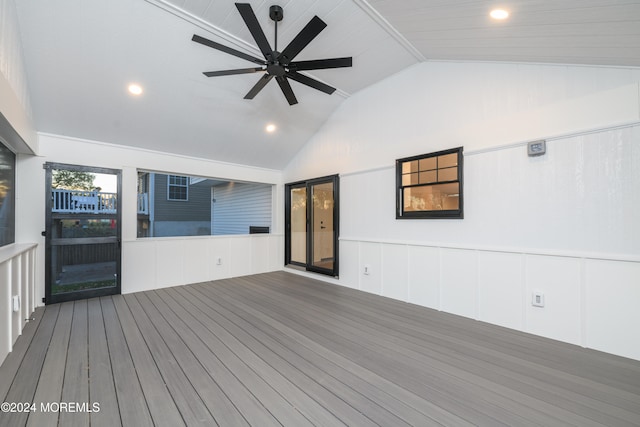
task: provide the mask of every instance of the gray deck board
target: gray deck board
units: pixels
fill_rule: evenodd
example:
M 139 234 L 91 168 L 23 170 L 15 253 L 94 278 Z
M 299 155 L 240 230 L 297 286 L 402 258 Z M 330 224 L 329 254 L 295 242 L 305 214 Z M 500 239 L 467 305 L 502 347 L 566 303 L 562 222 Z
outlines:
M 47 307 L 28 349 L 24 355 L 22 362 L 15 373 L 11 378 L 11 385 L 3 402 L 18 403 L 29 403 L 33 402 L 35 392 L 46 354 L 53 332 L 56 321 L 59 311 L 59 306 Z M 28 418 L 29 412 L 21 412 L 19 413 L 0 413 L 0 426 L 4 427 L 25 425 Z
M 202 315 L 208 315 L 236 337 L 267 363 L 291 381 L 295 383 L 298 388 L 312 394 L 326 408 L 331 408 L 338 418 L 348 425 L 377 425 L 363 413 L 367 412 L 375 412 L 375 418 L 381 421 L 386 425 L 405 426 L 402 420 L 385 411 L 338 380 L 302 358 L 290 349 L 284 346 L 261 331 L 256 323 L 250 323 L 227 308 L 202 294 L 192 294 L 195 298 L 191 307 L 195 310 L 201 310 Z M 182 292 L 189 292 L 185 288 Z
M 251 425 L 280 426 L 278 422 L 260 400 L 256 396 L 257 390 L 252 390 L 244 385 L 240 378 L 246 379 L 241 373 L 240 377 L 232 373 L 233 363 L 225 359 L 223 354 L 218 355 L 216 351 L 218 343 L 211 337 L 211 333 L 192 312 L 186 310 L 180 305 L 184 302 L 176 298 L 172 310 L 179 320 L 174 321 L 173 325 L 180 334 L 185 343 L 190 349 L 210 375 L 222 389 L 246 421 Z M 248 379 L 253 382 L 253 377 Z
M 9 402 L 58 403 L 63 402 L 100 403 L 100 412 L 0 413 L 0 426 L 110 425 L 137 426 L 219 425 L 224 426 L 438 426 L 640 426 L 640 362 L 574 346 L 287 273 L 275 272 L 133 294 L 59 304 L 37 310 L 0 369 L 0 397 Z
M 371 328 L 402 341 L 403 346 L 423 354 L 427 354 L 429 358 L 452 364 L 460 369 L 468 370 L 510 388 L 519 389 L 547 404 L 559 405 L 581 414 L 588 414 L 598 420 L 601 412 L 610 417 L 614 417 L 631 422 L 635 419 L 640 408 L 640 402 L 617 397 L 616 390 L 606 386 L 596 386 L 593 381 L 583 379 L 529 363 L 524 365 L 521 360 L 482 346 L 458 342 L 455 346 L 448 342 L 444 347 L 441 340 L 435 340 L 423 332 L 430 330 L 423 328 L 409 328 L 407 324 L 387 317 L 382 321 L 364 307 L 358 307 L 358 304 L 351 304 L 347 307 L 339 300 L 330 300 L 318 289 L 314 290 L 308 287 L 298 287 L 294 292 L 302 292 L 305 298 L 313 297 L 322 299 L 328 303 L 321 304 L 334 313 L 338 312 L 351 320 L 356 319 L 365 323 Z M 521 373 L 528 370 L 535 371 L 535 376 Z M 608 423 L 608 418 L 602 418 L 601 422 Z M 347 313 L 347 308 L 356 314 Z M 277 287 L 278 283 L 272 282 Z M 436 348 L 437 352 L 430 349 Z
M 89 402 L 89 384 L 88 377 L 89 373 L 88 358 L 88 323 L 87 300 L 74 302 L 73 316 L 71 332 L 69 340 L 69 348 L 74 350 L 67 352 L 64 380 L 60 402 L 75 402 L 83 404 Z M 61 411 L 59 415 L 59 424 L 65 426 L 76 426 L 80 427 L 89 425 L 90 417 L 87 411 L 77 412 Z
M 408 338 L 400 328 L 394 329 L 386 325 L 390 321 L 376 322 L 373 317 L 366 319 L 367 313 L 361 313 L 355 316 L 349 314 L 346 307 L 335 307 L 333 302 L 327 304 L 314 300 L 314 304 L 305 311 L 307 320 L 313 321 L 314 317 L 310 313 L 316 313 L 315 321 L 323 319 L 334 326 L 366 338 L 371 347 L 392 351 L 397 348 L 402 348 L 404 355 L 394 355 L 393 360 L 404 360 L 405 366 L 410 366 L 416 362 L 423 366 L 429 366 L 433 369 L 461 378 L 468 384 L 474 384 L 485 388 L 490 387 L 492 391 L 514 401 L 514 405 L 521 404 L 514 412 L 529 418 L 542 412 L 560 419 L 570 420 L 581 425 L 589 425 L 593 420 L 606 424 L 612 419 L 620 423 L 624 421 L 631 422 L 636 415 L 623 409 L 566 389 L 559 389 L 536 379 L 525 376 L 510 368 L 505 360 L 498 360 L 498 364 L 477 360 L 476 353 L 460 351 L 453 352 Z M 288 295 L 279 297 L 278 301 L 284 304 L 292 298 Z M 279 283 L 267 284 L 263 282 L 264 287 L 272 286 L 281 287 Z M 299 293 L 300 288 L 287 290 L 291 293 Z M 531 412 L 529 406 L 535 406 L 535 412 Z M 310 295 L 303 295 L 308 299 Z
M 29 322 L 25 326 L 21 334 L 16 341 L 11 352 L 9 353 L 0 367 L 0 377 L 4 380 L 0 382 L 0 400 L 3 402 L 7 394 L 20 365 L 25 355 L 36 332 L 45 311 L 42 306 L 34 311 Z
M 74 302 L 70 302 L 61 304 L 51 340 L 40 376 L 33 401 L 40 410 L 42 404 L 46 404 L 51 402 L 52 397 L 55 397 L 54 402 L 59 402 L 61 398 L 65 370 L 59 368 L 65 365 L 67 356 L 70 335 L 73 317 L 73 312 Z M 58 422 L 58 415 L 39 410 L 29 414 L 28 421 L 28 426 L 38 427 L 53 426 L 57 426 Z
M 197 299 L 185 295 L 186 300 L 191 298 L 191 307 L 194 311 L 201 310 L 202 315 L 208 317 L 231 334 L 249 350 L 264 361 L 257 364 L 256 370 L 263 374 L 265 370 L 275 370 L 278 374 L 272 373 L 270 378 L 278 378 L 277 382 L 267 379 L 270 384 L 281 384 L 275 389 L 280 393 L 292 396 L 292 403 L 309 418 L 321 425 L 335 425 L 344 422 L 350 425 L 372 425 L 371 421 L 326 390 L 317 382 L 311 379 L 298 370 L 293 368 L 289 360 L 278 357 L 266 347 L 261 345 L 249 335 L 223 317 L 209 305 L 204 304 Z M 336 418 L 327 408 L 338 414 Z M 307 393 L 313 394 L 314 398 L 310 398 Z M 298 390 L 292 389 L 291 386 L 299 388 Z M 314 404 L 309 408 L 310 403 Z
M 90 413 L 90 423 L 92 427 L 116 427 L 121 425 L 120 414 L 116 411 L 108 409 L 118 407 L 117 397 L 114 382 L 114 378 L 107 341 L 104 321 L 101 304 L 97 297 L 88 301 L 88 354 L 89 368 L 89 403 L 97 402 L 104 408 Z
M 112 299 L 127 343 L 128 349 L 134 364 L 136 373 L 153 421 L 154 425 L 171 427 L 185 425 L 182 417 L 175 403 L 151 354 L 151 350 L 147 347 L 142 333 L 138 327 L 127 305 L 122 296 L 113 296 Z
M 157 325 L 158 319 L 150 317 L 138 300 L 135 295 L 128 295 L 124 297 L 132 313 L 154 360 L 163 378 L 168 390 L 176 404 L 187 426 L 195 425 L 210 426 L 215 424 L 213 417 L 200 398 L 175 357 L 156 329 L 163 325 Z
M 204 319 L 196 319 L 183 313 L 193 326 L 201 322 L 205 329 L 198 328 L 200 338 L 215 354 L 230 371 L 249 389 L 277 420 L 281 425 L 299 426 L 312 425 L 291 403 L 284 398 L 274 386 L 281 384 L 279 380 L 276 384 L 270 385 L 262 376 L 263 372 L 257 372 L 252 365 L 255 360 L 251 356 L 250 352 L 237 345 L 235 338 L 227 334 L 214 322 Z M 226 342 L 219 335 L 226 336 Z M 228 346 L 235 347 L 236 353 Z
M 111 297 L 102 297 L 100 300 L 109 354 L 111 361 L 114 386 L 118 404 L 117 409 L 103 405 L 101 410 L 118 414 L 123 426 L 138 426 L 142 427 L 153 426 L 153 422 L 136 371 L 128 346 Z
M 237 382 L 228 382 L 232 374 L 219 362 L 214 353 L 209 350 L 183 319 L 175 314 L 168 304 L 175 306 L 175 301 L 171 300 L 167 303 L 154 293 L 146 294 L 164 318 L 158 322 L 172 325 L 170 328 L 161 328 L 163 335 L 180 361 L 186 373 L 219 425 L 231 425 L 244 426 L 249 425 L 237 406 L 233 402 L 231 397 L 225 394 L 225 390 L 242 386 Z M 207 362 L 212 359 L 216 360 L 214 368 Z M 245 395 L 237 401 L 241 404 L 249 395 Z M 269 414 L 261 413 L 263 417 Z

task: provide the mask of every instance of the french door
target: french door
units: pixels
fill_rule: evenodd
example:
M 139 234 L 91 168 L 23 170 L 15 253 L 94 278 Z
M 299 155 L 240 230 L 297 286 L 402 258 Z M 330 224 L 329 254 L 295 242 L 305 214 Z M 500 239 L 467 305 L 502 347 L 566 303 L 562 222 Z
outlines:
M 120 208 L 121 174 L 119 170 L 52 163 L 46 163 L 46 210 L 45 239 L 45 303 L 47 304 L 114 294 L 120 294 L 121 248 L 121 213 Z
M 307 270 L 338 277 L 339 197 L 339 177 L 335 175 L 310 180 L 287 184 L 285 188 L 285 264 L 303 267 Z

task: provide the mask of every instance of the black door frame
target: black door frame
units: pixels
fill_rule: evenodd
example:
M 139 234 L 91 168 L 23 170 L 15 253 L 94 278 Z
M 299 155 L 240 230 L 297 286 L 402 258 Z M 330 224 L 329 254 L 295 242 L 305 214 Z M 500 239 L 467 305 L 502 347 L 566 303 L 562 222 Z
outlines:
M 339 174 L 285 184 L 285 265 L 294 265 L 305 268 L 306 270 L 322 274 L 338 277 L 339 271 Z M 334 229 L 333 240 L 333 244 L 334 260 L 332 269 L 323 268 L 314 266 L 312 260 L 314 239 L 312 230 L 313 220 L 312 186 L 325 183 L 332 183 L 334 200 L 333 211 L 333 225 Z M 306 206 L 306 264 L 291 260 L 291 190 L 295 188 L 306 188 L 307 201 Z
M 122 186 L 122 171 L 118 169 L 114 169 L 97 167 L 50 162 L 46 162 L 42 167 L 46 170 L 45 177 L 45 229 L 44 233 L 45 239 L 45 294 L 44 303 L 49 304 L 108 295 L 121 294 L 121 264 L 122 252 L 121 248 L 122 218 L 121 204 Z M 52 182 L 52 170 L 60 169 L 85 172 L 117 175 L 116 215 L 115 216 L 117 228 L 116 238 L 118 249 L 116 259 L 116 287 L 111 287 L 78 291 L 52 295 L 52 270 L 51 266 L 52 254 L 52 227 L 53 221 L 51 188 Z M 74 215 L 74 219 L 83 215 L 82 214 L 78 215 Z

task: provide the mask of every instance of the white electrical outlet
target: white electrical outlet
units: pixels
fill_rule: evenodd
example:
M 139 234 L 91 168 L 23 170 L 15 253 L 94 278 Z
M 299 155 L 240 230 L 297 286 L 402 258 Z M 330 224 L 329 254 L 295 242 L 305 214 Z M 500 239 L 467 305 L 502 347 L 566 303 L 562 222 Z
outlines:
M 18 295 L 16 295 L 12 297 L 12 308 L 13 312 L 18 312 L 20 309 L 20 296 Z
M 367 264 L 365 265 L 364 266 L 363 274 L 365 275 L 369 275 L 371 270 L 371 269 L 370 265 Z
M 544 294 L 542 291 L 536 290 L 532 292 L 532 306 L 537 307 L 544 307 L 545 305 L 545 299 Z

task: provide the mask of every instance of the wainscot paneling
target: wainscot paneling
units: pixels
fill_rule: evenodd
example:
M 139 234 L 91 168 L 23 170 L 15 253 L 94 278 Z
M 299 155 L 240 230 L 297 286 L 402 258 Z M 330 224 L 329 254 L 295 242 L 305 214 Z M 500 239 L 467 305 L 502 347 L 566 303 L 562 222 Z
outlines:
M 378 243 L 372 243 L 364 242 L 360 244 L 359 262 L 360 278 L 360 284 L 359 289 L 376 294 L 381 295 L 382 287 L 382 277 L 381 273 L 382 265 L 382 245 Z M 367 270 L 365 273 L 365 267 Z
M 440 272 L 441 280 L 441 309 L 447 312 L 471 318 L 477 319 L 477 255 L 475 251 L 444 248 L 441 251 L 441 256 L 440 260 L 441 264 Z
M 585 310 L 588 315 L 585 319 L 586 335 L 586 346 L 592 348 L 633 358 L 640 360 L 640 311 L 637 306 L 640 299 L 640 263 L 626 262 L 619 262 L 607 260 L 586 260 L 584 276 L 585 286 Z
M 467 246 L 454 247 L 440 244 L 419 244 L 409 241 L 377 241 L 361 238 L 343 237 L 340 242 L 341 254 L 341 277 L 337 280 L 317 276 L 317 278 L 372 293 L 577 345 L 640 360 L 640 342 L 637 338 L 637 327 L 640 323 L 640 314 L 635 303 L 640 300 L 640 259 L 622 256 L 617 257 L 587 253 L 539 252 L 509 248 L 504 249 Z M 544 307 L 537 307 L 532 304 L 534 290 L 544 294 Z
M 359 260 L 359 242 L 344 241 L 340 241 L 339 244 L 340 264 L 339 265 L 340 283 L 351 288 L 358 288 L 359 278 L 359 269 L 360 265 Z
M 213 239 L 207 239 L 208 247 L 208 257 L 209 273 L 212 280 L 216 280 L 232 276 L 230 268 L 231 264 L 227 254 L 229 254 L 229 245 L 230 239 L 226 238 L 217 238 Z
M 409 296 L 408 301 L 420 305 L 439 310 L 440 304 L 440 256 L 438 248 L 418 246 L 408 246 L 409 267 L 408 265 Z
M 123 242 L 122 293 L 124 294 L 172 286 L 274 271 L 281 269 L 283 260 L 282 250 L 277 249 L 283 246 L 283 236 L 279 234 L 259 234 L 261 235 L 204 236 L 181 238 L 174 237 L 166 238 L 147 238 Z
M 531 295 L 535 290 L 544 293 L 545 307 L 536 307 L 529 303 L 526 310 L 526 331 L 539 335 L 558 340 L 575 344 L 582 344 L 581 331 L 581 260 L 577 258 L 531 255 L 526 257 L 525 273 L 526 281 L 526 295 Z
M 479 252 L 478 257 L 478 319 L 486 322 L 519 330 L 523 330 L 524 306 L 523 267 L 523 255 L 519 254 L 496 252 Z
M 408 249 L 406 245 L 383 245 L 382 250 L 382 295 L 392 298 L 404 301 L 408 301 L 408 288 L 409 286 L 407 265 L 408 261 Z
M 190 255 L 184 258 L 184 275 L 185 283 L 197 283 L 210 280 L 209 264 L 212 260 L 208 255 L 208 241 L 205 239 L 184 240 L 185 252 Z

